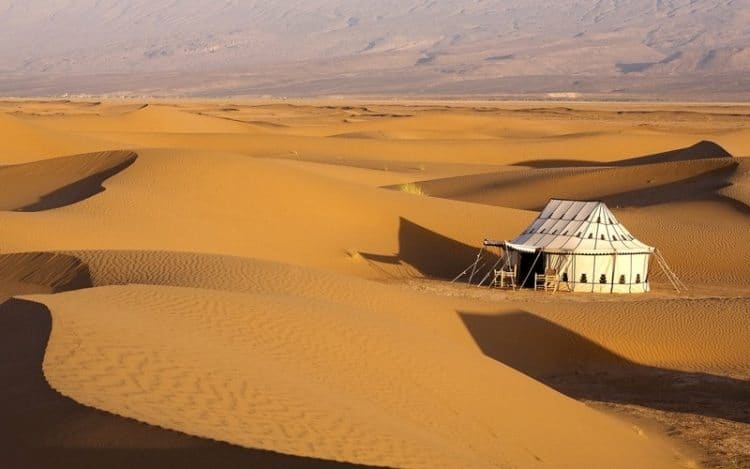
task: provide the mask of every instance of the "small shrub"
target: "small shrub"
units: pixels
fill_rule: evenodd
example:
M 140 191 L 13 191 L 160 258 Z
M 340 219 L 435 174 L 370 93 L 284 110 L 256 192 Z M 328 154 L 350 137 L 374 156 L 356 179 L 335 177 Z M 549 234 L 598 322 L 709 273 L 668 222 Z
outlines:
M 426 196 L 427 194 L 420 185 L 416 183 L 411 182 L 400 185 L 399 190 L 403 192 L 415 195 Z

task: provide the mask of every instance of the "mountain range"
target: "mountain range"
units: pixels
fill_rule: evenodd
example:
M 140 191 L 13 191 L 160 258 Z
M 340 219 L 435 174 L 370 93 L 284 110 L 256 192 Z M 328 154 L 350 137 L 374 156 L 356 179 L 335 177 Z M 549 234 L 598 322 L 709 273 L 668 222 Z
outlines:
M 445 0 L 348 0 L 277 0 L 273 2 L 250 0 L 177 0 L 156 2 L 147 0 L 0 0 L 0 94 L 16 96 L 78 94 L 184 96 L 271 95 L 276 96 L 356 95 L 388 96 L 518 96 L 687 99 L 746 99 L 750 92 L 750 0 Z

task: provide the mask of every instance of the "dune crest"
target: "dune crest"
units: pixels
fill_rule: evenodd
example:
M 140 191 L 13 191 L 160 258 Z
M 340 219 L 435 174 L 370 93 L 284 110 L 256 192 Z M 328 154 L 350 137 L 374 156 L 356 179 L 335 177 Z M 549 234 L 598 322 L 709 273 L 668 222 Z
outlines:
M 0 165 L 17 164 L 25 163 L 66 154 L 71 154 L 103 150 L 111 146 L 105 141 L 95 138 L 82 138 L 78 136 L 37 125 L 33 122 L 29 122 L 0 111 L 0 134 L 6 142 L 2 147 L 2 153 L 0 153 Z
M 110 151 L 51 159 L 43 161 L 11 166 L 0 167 L 0 183 L 3 187 L 3 191 L 0 195 L 0 210 L 10 210 L 32 212 L 52 209 L 74 204 L 104 191 L 103 182 L 130 166 L 137 158 L 137 153 L 126 151 Z

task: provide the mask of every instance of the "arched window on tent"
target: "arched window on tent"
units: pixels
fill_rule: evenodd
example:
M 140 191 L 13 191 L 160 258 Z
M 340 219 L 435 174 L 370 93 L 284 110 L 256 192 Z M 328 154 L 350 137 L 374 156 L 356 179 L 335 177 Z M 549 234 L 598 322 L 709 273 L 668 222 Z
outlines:
M 583 273 L 581 274 L 580 283 L 586 283 L 588 282 L 587 275 L 586 273 Z
M 588 239 L 593 239 L 593 233 L 589 233 Z
M 626 282 L 626 278 L 624 274 L 619 276 L 619 284 L 625 284 Z
M 635 284 L 636 283 L 641 283 L 641 274 L 636 274 Z
M 601 274 L 600 276 L 599 283 L 602 284 L 606 284 L 607 282 L 606 274 Z

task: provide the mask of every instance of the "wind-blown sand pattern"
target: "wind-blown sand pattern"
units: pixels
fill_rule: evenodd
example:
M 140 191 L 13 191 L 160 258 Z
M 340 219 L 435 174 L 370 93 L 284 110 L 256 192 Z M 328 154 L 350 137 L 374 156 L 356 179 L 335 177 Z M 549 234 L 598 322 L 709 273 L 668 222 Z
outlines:
M 14 467 L 57 462 L 61 466 L 141 464 L 150 467 L 189 462 L 204 466 L 357 464 L 405 467 L 741 467 L 750 464 L 750 384 L 750 317 L 747 164 L 742 155 L 750 154 L 750 113 L 744 106 L 710 106 L 582 104 L 570 109 L 521 104 L 414 103 L 392 104 L 189 102 L 174 104 L 14 102 L 0 103 L 0 159 L 0 283 L 2 336 L 9 352 L 0 364 L 0 373 L 19 384 L 17 392 L 8 388 L 0 410 L 19 430 L 0 442 Z M 523 229 L 550 196 L 605 200 L 640 240 L 659 247 L 691 289 L 686 295 L 669 291 L 665 279 L 654 273 L 652 293 L 632 297 L 492 291 L 445 283 L 472 262 L 483 237 L 510 238 Z

